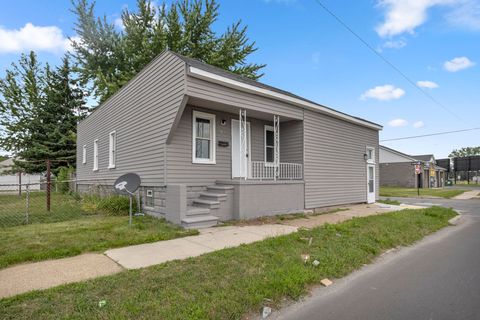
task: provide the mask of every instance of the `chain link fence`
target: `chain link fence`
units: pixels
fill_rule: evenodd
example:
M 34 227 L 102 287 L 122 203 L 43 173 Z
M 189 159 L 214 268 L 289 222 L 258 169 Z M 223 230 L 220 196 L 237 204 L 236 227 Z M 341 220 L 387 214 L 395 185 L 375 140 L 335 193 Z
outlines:
M 56 181 L 52 179 L 51 183 L 44 182 L 20 184 L 0 184 L 0 228 L 40 223 L 51 223 L 82 219 L 101 213 L 107 210 L 113 210 L 113 214 L 128 214 L 128 197 L 122 196 L 114 196 L 113 187 L 113 182 L 105 180 L 76 180 Z M 140 190 L 135 196 L 135 211 L 140 213 Z M 109 199 L 115 201 L 105 201 Z

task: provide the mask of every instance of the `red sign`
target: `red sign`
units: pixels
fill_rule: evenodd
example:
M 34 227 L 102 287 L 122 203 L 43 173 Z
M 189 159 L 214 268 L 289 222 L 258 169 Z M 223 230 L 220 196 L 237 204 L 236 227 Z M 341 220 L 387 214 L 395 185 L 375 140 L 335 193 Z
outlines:
M 416 164 L 415 167 L 415 172 L 416 174 L 420 174 L 421 172 L 421 166 L 420 164 Z

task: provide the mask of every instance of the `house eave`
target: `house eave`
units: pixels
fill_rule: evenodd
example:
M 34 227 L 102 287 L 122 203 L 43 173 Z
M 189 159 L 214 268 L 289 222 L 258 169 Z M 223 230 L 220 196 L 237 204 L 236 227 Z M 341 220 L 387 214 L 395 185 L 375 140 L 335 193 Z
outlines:
M 188 71 L 188 75 L 196 78 L 215 83 L 242 91 L 252 93 L 281 101 L 306 109 L 326 114 L 333 117 L 359 125 L 376 130 L 382 130 L 382 126 L 362 120 L 334 110 L 322 106 L 277 92 L 263 88 L 258 87 L 218 75 L 195 67 L 189 66 Z

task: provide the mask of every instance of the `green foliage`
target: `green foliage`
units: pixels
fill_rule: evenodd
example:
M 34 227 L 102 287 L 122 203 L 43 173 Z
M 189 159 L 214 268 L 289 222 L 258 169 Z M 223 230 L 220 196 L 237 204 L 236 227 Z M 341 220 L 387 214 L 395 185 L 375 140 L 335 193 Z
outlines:
M 9 157 L 8 156 L 0 155 L 0 162 L 4 161 L 5 160 L 9 159 Z
M 380 203 L 392 205 L 398 205 L 402 204 L 400 202 L 396 200 L 391 200 L 389 197 L 388 199 L 382 200 L 377 200 L 378 203 Z
M 71 176 L 75 171 L 76 170 L 72 167 L 60 167 L 58 171 L 56 182 L 57 184 L 58 191 L 64 194 L 68 193 L 70 191 L 69 182 L 64 182 L 70 180 Z
M 323 278 L 340 278 L 372 261 L 383 252 L 391 248 L 411 245 L 423 237 L 448 225 L 448 220 L 456 215 L 452 209 L 437 207 L 419 210 L 408 210 L 354 219 L 339 224 L 304 230 L 285 236 L 274 237 L 246 245 L 222 250 L 183 260 L 178 260 L 139 270 L 134 270 L 79 283 L 65 285 L 43 291 L 36 291 L 0 301 L 0 309 L 5 318 L 41 319 L 75 318 L 128 319 L 244 319 L 259 311 L 266 301 L 273 306 L 280 306 L 287 299 L 298 299 Z M 104 308 L 98 309 L 99 298 L 108 302 Z M 309 254 L 310 260 L 305 264 L 301 258 L 301 254 Z M 315 259 L 321 262 L 317 267 L 311 263 Z
M 99 17 L 94 14 L 95 3 L 87 0 L 74 0 L 72 10 L 77 19 L 75 31 L 81 39 L 73 42 L 74 56 L 79 64 L 77 70 L 84 85 L 91 85 L 92 92 L 102 102 L 114 93 L 136 74 L 157 55 L 167 49 L 256 80 L 263 75 L 259 72 L 265 65 L 246 62 L 247 57 L 257 50 L 254 42 L 250 42 L 246 34 L 247 28 L 237 21 L 220 34 L 216 34 L 211 27 L 217 19 L 219 6 L 215 0 L 177 0 L 167 5 L 164 3 L 158 6 L 149 0 L 138 0 L 136 13 L 125 8 L 122 13 L 123 31 L 118 31 L 113 23 L 108 22 L 106 16 Z
M 78 81 L 74 79 L 72 71 L 68 58 L 65 56 L 60 67 L 53 69 L 47 64 L 43 67 L 39 62 L 35 53 L 31 52 L 27 55 L 23 54 L 17 64 L 13 63 L 11 69 L 6 70 L 4 78 L 0 79 L 0 128 L 4 129 L 0 133 L 0 144 L 5 150 L 13 153 L 15 157 L 14 164 L 14 170 L 20 170 L 27 173 L 43 173 L 46 169 L 46 159 L 53 160 L 51 167 L 54 175 L 60 166 L 75 165 L 76 149 L 76 126 L 79 119 L 84 116 L 86 110 L 83 91 L 80 89 Z
M 92 195 L 84 195 L 82 202 L 82 208 L 86 213 L 93 214 L 104 214 L 116 216 L 127 215 L 129 214 L 129 197 L 125 196 L 114 195 L 103 197 L 94 194 Z M 137 199 L 133 199 L 133 210 L 135 211 L 137 207 L 136 200 Z
M 480 146 L 476 146 L 478 147 L 466 147 L 459 149 L 454 149 L 449 155 L 450 158 L 457 157 L 462 157 L 471 156 L 480 155 Z

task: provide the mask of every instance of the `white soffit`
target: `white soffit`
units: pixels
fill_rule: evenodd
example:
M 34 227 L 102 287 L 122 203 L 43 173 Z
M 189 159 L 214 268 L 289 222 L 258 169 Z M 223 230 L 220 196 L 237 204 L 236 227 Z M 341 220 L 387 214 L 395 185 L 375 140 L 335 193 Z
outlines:
M 322 106 L 318 105 L 293 97 L 267 89 L 258 87 L 238 81 L 215 74 L 201 69 L 190 66 L 189 69 L 189 74 L 194 77 L 221 84 L 225 86 L 252 93 L 283 101 L 304 108 L 324 113 L 343 120 L 378 130 L 381 130 L 383 127 L 339 112 Z

